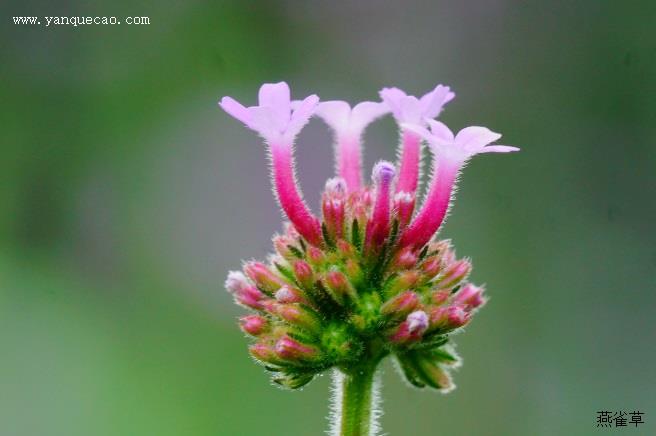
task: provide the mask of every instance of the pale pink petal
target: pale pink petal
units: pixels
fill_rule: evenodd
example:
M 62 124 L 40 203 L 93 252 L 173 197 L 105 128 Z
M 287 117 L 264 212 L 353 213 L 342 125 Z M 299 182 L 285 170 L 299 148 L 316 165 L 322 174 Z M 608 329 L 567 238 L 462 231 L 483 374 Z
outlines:
M 473 154 L 479 152 L 480 149 L 489 144 L 499 139 L 502 135 L 494 132 L 484 127 L 472 126 L 471 127 L 467 127 L 459 131 L 455 138 L 456 143 L 465 150 Z
M 431 142 L 435 140 L 435 136 L 426 128 L 418 124 L 408 123 L 403 123 L 399 126 L 403 129 L 407 131 L 412 132 L 418 135 L 427 141 Z
M 417 124 L 421 122 L 422 118 L 422 112 L 419 100 L 413 96 L 406 96 L 400 100 L 400 117 L 397 118 L 403 122 L 413 123 Z
M 321 118 L 333 129 L 340 132 L 344 131 L 348 126 L 351 109 L 348 103 L 343 101 L 326 101 L 318 104 L 315 114 Z
M 286 130 L 285 136 L 288 140 L 292 141 L 300 131 L 308 122 L 313 115 L 319 102 L 319 97 L 316 95 L 310 95 L 303 100 L 294 111 L 291 116 L 291 120 L 290 120 Z
M 430 127 L 432 133 L 435 137 L 444 141 L 452 142 L 454 139 L 454 135 L 452 131 L 442 122 L 431 119 L 427 121 Z
M 253 129 L 251 122 L 251 114 L 248 109 L 238 102 L 231 97 L 225 96 L 227 97 L 223 97 L 219 104 L 222 109 L 231 116 L 245 124 L 249 128 Z
M 351 112 L 350 123 L 351 129 L 357 132 L 360 132 L 365 129 L 367 125 L 384 115 L 390 112 L 389 106 L 383 102 L 361 102 L 354 107 Z
M 270 142 L 277 142 L 281 137 L 281 130 L 279 127 L 275 118 L 274 111 L 271 107 L 256 106 L 248 109 L 251 115 L 250 127 L 257 132 L 266 140 Z
M 455 95 L 448 86 L 439 85 L 432 91 L 424 95 L 420 100 L 423 116 L 430 119 L 437 117 L 442 110 L 444 105 L 453 99 Z
M 502 152 L 500 153 L 511 152 L 520 151 L 520 148 L 512 146 L 500 145 L 491 145 L 483 148 L 479 153 L 496 152 Z
M 291 110 L 290 89 L 286 82 L 280 82 L 273 84 L 266 84 L 262 85 L 259 91 L 259 106 L 265 106 L 273 109 L 272 113 L 277 127 L 282 130 L 286 127 L 290 117 Z
M 379 93 L 382 100 L 388 105 L 394 116 L 398 120 L 402 119 L 401 104 L 402 99 L 407 96 L 403 91 L 397 88 L 383 88 Z

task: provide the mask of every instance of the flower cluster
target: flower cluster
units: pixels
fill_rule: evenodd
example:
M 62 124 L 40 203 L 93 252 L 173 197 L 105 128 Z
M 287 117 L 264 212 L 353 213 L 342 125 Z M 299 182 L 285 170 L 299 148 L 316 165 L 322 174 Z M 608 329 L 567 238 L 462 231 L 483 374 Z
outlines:
M 239 304 L 253 311 L 239 320 L 243 331 L 254 338 L 249 353 L 271 373 L 275 382 L 289 388 L 300 388 L 321 372 L 334 366 L 346 372 L 363 361 L 377 361 L 392 353 L 407 380 L 416 387 L 428 386 L 445 392 L 453 387 L 448 370 L 460 362 L 449 343 L 451 334 L 468 324 L 476 310 L 484 303 L 483 288 L 466 282 L 472 266 L 468 259 L 458 259 L 449 241 L 433 239 L 446 216 L 458 174 L 468 159 L 479 153 L 517 151 L 515 147 L 491 144 L 501 136 L 483 127 L 466 127 L 454 135 L 443 123 L 433 120 L 455 96 L 448 87 L 440 85 L 419 99 L 393 87 L 380 91 L 381 102 L 363 102 L 352 107 L 344 101 L 321 102 L 315 95 L 293 102 L 286 82 L 261 86 L 258 106 L 246 107 L 227 96 L 219 104 L 225 111 L 262 136 L 271 155 L 273 188 L 288 220 L 283 232 L 273 237 L 275 252 L 267 263 L 253 261 L 244 263 L 243 272 L 230 272 L 225 286 Z M 324 120 L 334 132 L 338 176 L 327 181 L 322 198 L 321 217 L 315 216 L 302 199 L 294 171 L 293 143 L 303 126 L 315 115 Z M 361 140 L 367 124 L 391 112 L 402 131 L 398 166 L 380 160 L 373 169 L 371 184 L 363 184 L 361 172 Z M 427 194 L 420 207 L 415 204 L 423 142 L 431 149 L 433 171 Z

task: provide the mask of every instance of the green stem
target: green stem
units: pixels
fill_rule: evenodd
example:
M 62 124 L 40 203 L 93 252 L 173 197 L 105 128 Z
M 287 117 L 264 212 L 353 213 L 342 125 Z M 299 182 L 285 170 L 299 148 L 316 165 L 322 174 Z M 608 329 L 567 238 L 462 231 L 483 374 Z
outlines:
M 338 436 L 370 436 L 375 430 L 377 426 L 375 419 L 376 412 L 373 408 L 377 392 L 373 392 L 376 387 L 374 380 L 377 367 L 380 359 L 372 359 L 335 377 L 335 383 L 341 383 L 337 387 L 337 393 L 341 392 L 341 410 L 335 411 L 340 414 Z

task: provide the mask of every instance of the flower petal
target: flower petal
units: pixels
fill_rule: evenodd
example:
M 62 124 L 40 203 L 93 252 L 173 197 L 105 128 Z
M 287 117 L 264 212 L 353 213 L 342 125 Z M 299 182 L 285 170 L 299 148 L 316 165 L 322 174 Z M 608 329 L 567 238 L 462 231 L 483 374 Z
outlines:
M 348 128 L 351 109 L 348 103 L 343 101 L 326 101 L 318 104 L 315 114 L 321 118 L 334 130 L 341 132 Z
M 412 96 L 406 96 L 401 99 L 400 104 L 400 116 L 398 119 L 403 122 L 419 124 L 422 120 L 422 112 L 420 102 L 416 97 Z
M 483 147 L 499 139 L 502 135 L 494 132 L 484 127 L 474 126 L 467 127 L 459 131 L 455 138 L 456 143 L 461 147 L 470 153 L 473 154 L 480 152 Z
M 378 118 L 390 112 L 389 106 L 383 102 L 361 102 L 354 107 L 351 112 L 350 123 L 351 129 L 357 132 L 361 132 L 365 127 Z
M 455 93 L 451 92 L 449 86 L 437 85 L 435 89 L 421 97 L 420 102 L 423 117 L 431 119 L 436 118 L 442 110 L 444 105 L 450 101 L 455 97 Z
M 277 127 L 281 130 L 285 129 L 290 119 L 291 108 L 290 89 L 286 82 L 281 82 L 273 84 L 263 84 L 259 91 L 259 106 L 265 106 L 273 109 L 272 113 Z
M 407 96 L 407 94 L 401 90 L 397 88 L 383 88 L 379 93 L 382 100 L 388 105 L 394 116 L 398 120 L 402 119 L 401 106 L 401 102 L 403 98 Z
M 436 137 L 444 141 L 450 142 L 454 141 L 454 135 L 452 131 L 442 122 L 431 119 L 427 120 L 430 127 L 432 134 Z
M 252 116 L 248 108 L 244 107 L 243 105 L 232 98 L 227 96 L 224 96 L 219 103 L 219 106 L 227 113 L 236 119 L 240 121 L 253 130 L 251 123 Z
M 319 97 L 316 95 L 310 95 L 303 100 L 293 112 L 285 133 L 285 137 L 290 141 L 293 141 L 300 131 L 308 122 L 314 113 L 319 102 Z
M 482 149 L 479 153 L 496 152 L 503 152 L 501 153 L 520 151 L 520 148 L 512 146 L 500 145 L 490 145 L 492 146 L 487 146 Z
M 403 123 L 399 126 L 403 129 L 414 133 L 418 135 L 424 139 L 430 143 L 428 144 L 434 143 L 437 138 L 426 128 L 419 124 L 409 123 Z
M 270 106 L 257 106 L 249 108 L 251 116 L 250 127 L 258 132 L 264 139 L 270 143 L 276 143 L 281 137 L 281 132 L 275 118 L 274 111 Z

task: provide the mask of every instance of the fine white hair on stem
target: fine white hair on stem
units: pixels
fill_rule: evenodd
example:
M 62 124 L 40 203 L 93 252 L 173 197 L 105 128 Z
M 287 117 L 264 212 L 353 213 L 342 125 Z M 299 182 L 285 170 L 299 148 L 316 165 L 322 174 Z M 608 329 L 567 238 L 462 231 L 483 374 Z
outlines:
M 325 433 L 330 436 L 340 436 L 342 421 L 342 405 L 344 378 L 344 374 L 336 368 L 332 372 L 332 383 L 330 389 L 330 405 L 329 414 L 327 418 L 329 422 L 329 430 Z M 371 408 L 369 428 L 369 436 L 384 436 L 380 433 L 381 429 L 379 421 L 383 414 L 382 403 L 382 397 L 380 393 L 382 386 L 382 370 L 378 369 L 373 376 L 373 381 L 371 389 Z
M 372 387 L 371 397 L 370 430 L 370 436 L 379 436 L 381 431 L 380 420 L 383 414 L 382 401 L 382 397 L 380 393 L 382 386 L 382 369 L 379 369 L 375 372 Z
M 340 432 L 342 416 L 341 417 L 342 405 L 344 374 L 336 368 L 332 372 L 332 383 L 330 389 L 330 410 L 327 418 L 329 422 L 329 429 L 326 433 L 330 436 L 340 436 Z

